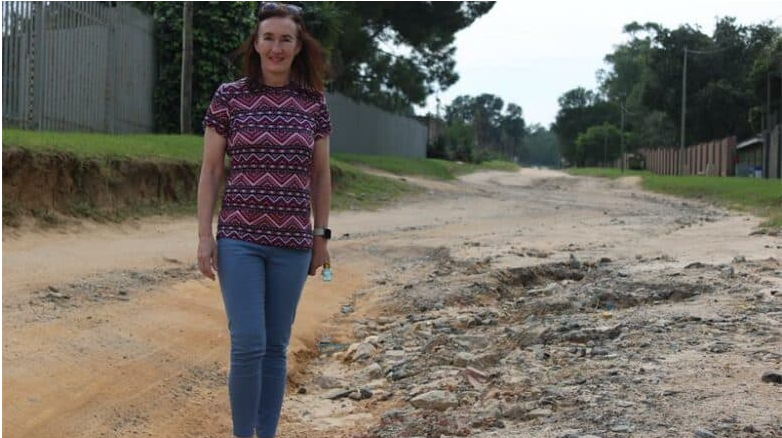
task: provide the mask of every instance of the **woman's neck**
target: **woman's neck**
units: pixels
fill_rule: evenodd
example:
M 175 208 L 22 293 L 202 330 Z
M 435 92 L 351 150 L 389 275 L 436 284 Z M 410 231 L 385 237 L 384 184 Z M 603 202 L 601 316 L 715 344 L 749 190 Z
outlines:
M 287 74 L 280 74 L 276 75 L 263 72 L 262 77 L 264 85 L 275 87 L 280 87 L 288 85 L 290 82 L 290 76 Z

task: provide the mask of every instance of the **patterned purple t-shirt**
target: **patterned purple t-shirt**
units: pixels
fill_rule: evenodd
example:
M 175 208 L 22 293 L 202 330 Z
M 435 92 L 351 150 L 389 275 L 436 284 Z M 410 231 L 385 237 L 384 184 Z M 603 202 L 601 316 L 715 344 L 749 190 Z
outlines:
M 323 94 L 307 90 L 293 83 L 283 87 L 262 86 L 253 90 L 246 77 L 237 81 L 221 84 L 214 95 L 203 121 L 204 128 L 211 127 L 226 139 L 226 153 L 230 156 L 231 171 L 226 180 L 226 186 L 218 222 L 217 238 L 232 238 L 264 245 L 298 249 L 312 248 L 312 235 L 310 219 L 310 187 L 313 150 L 316 139 L 330 135 L 331 131 L 330 117 Z

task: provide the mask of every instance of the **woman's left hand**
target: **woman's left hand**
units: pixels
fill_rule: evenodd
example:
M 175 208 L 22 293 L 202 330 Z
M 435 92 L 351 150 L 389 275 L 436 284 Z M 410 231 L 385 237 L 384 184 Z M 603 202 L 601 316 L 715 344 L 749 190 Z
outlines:
M 312 257 L 310 265 L 308 274 L 312 276 L 316 274 L 317 269 L 323 265 L 330 260 L 327 245 L 327 240 L 321 237 L 317 236 L 313 238 L 313 242 Z

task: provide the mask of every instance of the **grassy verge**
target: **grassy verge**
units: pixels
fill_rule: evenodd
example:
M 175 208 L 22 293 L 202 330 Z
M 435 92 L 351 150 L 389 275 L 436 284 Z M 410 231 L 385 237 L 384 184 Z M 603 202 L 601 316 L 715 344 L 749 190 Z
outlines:
M 617 169 L 582 168 L 584 169 L 571 169 L 567 171 L 575 175 L 604 177 L 613 179 L 623 176 L 642 176 L 642 188 L 655 192 L 708 201 L 721 206 L 758 215 L 767 220 L 760 225 L 765 228 L 782 229 L 782 182 L 778 180 L 737 177 L 675 176 L 658 175 L 647 171 L 627 171 L 623 173 Z
M 461 163 L 438 159 L 416 158 L 359 154 L 336 153 L 331 155 L 338 160 L 353 164 L 366 166 L 400 175 L 412 175 L 444 180 L 454 179 L 458 176 L 481 170 L 493 170 L 516 171 L 520 168 L 514 163 L 502 161 L 489 161 L 479 164 Z
M 34 151 L 47 151 L 68 152 L 81 157 L 104 157 L 161 159 L 182 160 L 196 163 L 200 162 L 202 155 L 203 137 L 194 135 L 138 134 L 107 134 L 72 132 L 29 131 L 16 129 L 3 129 L 2 134 L 3 147 L 14 146 Z

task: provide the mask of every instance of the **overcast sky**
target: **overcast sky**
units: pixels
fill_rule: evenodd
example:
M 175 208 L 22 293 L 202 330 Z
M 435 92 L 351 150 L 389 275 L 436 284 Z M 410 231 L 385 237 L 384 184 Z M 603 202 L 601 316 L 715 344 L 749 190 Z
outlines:
M 617 45 L 627 41 L 627 36 L 621 32 L 624 25 L 633 21 L 659 23 L 670 30 L 682 24 L 698 25 L 706 35 L 712 34 L 717 17 L 734 16 L 740 24 L 753 24 L 773 20 L 776 25 L 782 24 L 782 2 L 778 1 L 588 1 L 520 1 L 500 0 L 490 11 L 456 36 L 456 68 L 461 80 L 439 96 L 444 107 L 459 95 L 465 94 L 475 96 L 485 92 L 498 95 L 507 103 L 512 102 L 522 106 L 526 124 L 539 123 L 546 127 L 553 122 L 558 110 L 557 98 L 565 92 L 580 85 L 591 90 L 597 87 L 596 73 L 599 68 L 607 68 L 602 59 Z M 435 96 L 431 96 L 426 108 L 417 108 L 418 113 L 435 112 Z

